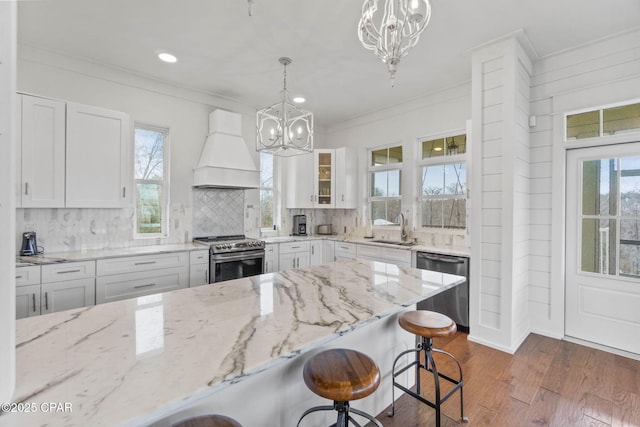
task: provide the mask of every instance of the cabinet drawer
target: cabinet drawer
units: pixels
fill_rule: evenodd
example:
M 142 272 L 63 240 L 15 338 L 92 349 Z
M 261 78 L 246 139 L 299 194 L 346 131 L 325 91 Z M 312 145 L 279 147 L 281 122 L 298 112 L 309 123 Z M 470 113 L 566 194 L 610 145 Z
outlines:
M 96 271 L 98 277 L 108 275 L 127 273 L 133 273 L 143 271 L 155 270 L 176 267 L 182 267 L 187 266 L 187 252 L 176 252 L 174 253 L 159 254 L 125 257 L 120 258 L 102 259 L 97 261 Z
M 42 283 L 49 283 L 67 281 L 71 280 L 95 277 L 95 261 L 87 261 L 83 262 L 71 262 L 58 264 L 42 265 Z
M 381 257 L 381 248 L 377 246 L 358 244 L 357 247 L 357 257 L 360 258 L 367 259 L 372 258 L 377 259 Z
M 303 242 L 295 242 L 281 243 L 279 250 L 280 254 L 294 253 L 301 252 L 309 252 L 309 244 L 308 240 Z
M 27 267 L 17 267 L 15 274 L 15 280 L 16 286 L 39 285 L 41 281 L 41 270 L 40 266 L 29 266 Z
M 209 251 L 207 250 L 198 250 L 196 251 L 191 251 L 189 254 L 190 260 L 190 264 L 193 265 L 204 264 L 208 264 L 209 262 Z
M 170 291 L 187 287 L 189 283 L 188 270 L 186 267 L 176 267 L 172 268 L 167 268 L 157 271 L 122 274 L 99 277 L 96 280 L 96 303 L 98 304 L 152 294 Z
M 411 251 L 407 250 L 391 248 L 381 248 L 381 257 L 383 261 L 393 263 L 407 265 L 411 265 Z
M 279 254 L 279 245 L 277 244 L 266 244 L 265 249 L 265 256 L 272 256 L 277 257 Z
M 356 255 L 357 250 L 356 249 L 357 245 L 353 243 L 340 242 L 336 242 L 335 245 L 335 255 L 338 256 L 348 256 L 355 257 Z

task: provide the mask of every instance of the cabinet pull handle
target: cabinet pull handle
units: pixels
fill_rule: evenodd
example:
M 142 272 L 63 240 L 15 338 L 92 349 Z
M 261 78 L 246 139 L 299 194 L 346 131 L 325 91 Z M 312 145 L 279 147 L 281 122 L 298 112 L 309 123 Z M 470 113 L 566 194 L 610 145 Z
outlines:
M 123 187 L 122 192 L 122 197 L 125 198 L 126 198 L 126 187 Z
M 314 250 L 315 246 L 312 245 L 311 248 L 311 254 L 314 255 Z
M 49 308 L 48 307 L 48 292 L 45 292 L 45 309 L 47 312 Z
M 35 293 L 33 294 L 32 295 L 32 301 L 33 311 L 35 314 L 36 310 L 36 297 Z
M 25 195 L 28 195 L 29 193 L 29 183 L 27 182 L 25 182 Z
M 208 283 L 208 270 L 205 269 L 204 272 L 205 283 Z
M 298 249 L 302 246 L 292 246 L 291 249 Z
M 73 269 L 75 270 L 71 270 L 59 271 L 55 273 L 57 274 L 63 274 L 74 273 L 81 272 L 81 269 Z
M 16 279 L 20 279 L 24 276 L 20 275 L 15 276 Z
M 154 283 L 149 283 L 151 284 L 140 285 L 134 286 L 134 289 L 138 289 L 142 288 L 151 287 L 157 285 Z
M 313 202 L 314 201 L 314 197 L 313 193 L 310 197 L 310 201 Z
M 269 266 L 268 261 L 265 261 L 265 273 L 269 271 Z
M 294 258 L 293 257 L 292 262 L 293 263 L 292 267 L 295 268 L 295 263 L 296 259 Z
M 137 262 L 133 265 L 139 266 L 137 265 L 145 265 L 154 264 L 157 262 L 155 261 L 148 261 L 146 262 Z
M 345 198 L 344 193 L 341 198 L 341 201 L 344 202 L 345 200 Z

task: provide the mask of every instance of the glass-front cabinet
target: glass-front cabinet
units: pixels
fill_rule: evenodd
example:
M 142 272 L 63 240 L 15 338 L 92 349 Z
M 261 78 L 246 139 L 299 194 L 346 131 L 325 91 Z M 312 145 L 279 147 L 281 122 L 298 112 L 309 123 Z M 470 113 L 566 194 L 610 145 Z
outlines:
M 317 198 L 316 203 L 320 207 L 332 207 L 335 205 L 335 201 L 333 192 L 335 188 L 335 175 L 334 162 L 335 150 L 315 150 L 314 154 L 316 158 L 315 161 L 316 168 L 315 172 L 316 180 L 314 185 Z

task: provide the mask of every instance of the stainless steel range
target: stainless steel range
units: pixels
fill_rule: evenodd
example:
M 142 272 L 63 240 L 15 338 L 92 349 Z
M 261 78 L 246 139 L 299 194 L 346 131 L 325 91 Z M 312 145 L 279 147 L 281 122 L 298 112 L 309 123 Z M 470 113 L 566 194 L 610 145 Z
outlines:
M 209 247 L 210 258 L 209 267 L 209 283 L 217 282 L 262 274 L 264 272 L 265 242 L 260 240 L 248 238 L 243 235 L 232 235 L 230 236 L 220 236 L 200 237 L 194 238 L 194 243 L 205 245 Z

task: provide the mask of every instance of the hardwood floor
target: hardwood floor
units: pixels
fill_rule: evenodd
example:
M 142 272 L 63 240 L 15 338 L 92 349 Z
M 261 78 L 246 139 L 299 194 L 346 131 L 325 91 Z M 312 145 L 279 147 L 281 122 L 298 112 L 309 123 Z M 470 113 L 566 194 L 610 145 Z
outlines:
M 576 344 L 531 334 L 513 356 L 467 340 L 467 334 L 458 333 L 447 339 L 434 340 L 436 348 L 441 348 L 455 355 L 461 362 L 465 381 L 464 390 L 465 413 L 470 422 L 464 425 L 460 420 L 459 392 L 451 397 L 443 406 L 442 426 L 510 426 L 588 426 L 597 427 L 640 426 L 640 361 L 630 359 Z M 435 426 L 434 410 L 410 397 L 403 396 L 397 400 L 395 417 L 387 417 L 387 409 L 377 417 L 385 427 Z M 436 358 L 438 369 L 453 376 L 452 364 L 441 358 Z M 423 374 L 425 390 L 434 380 Z

